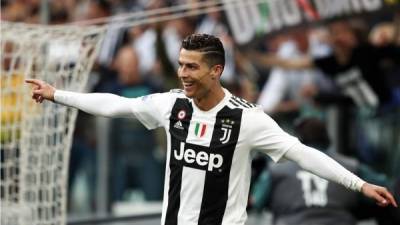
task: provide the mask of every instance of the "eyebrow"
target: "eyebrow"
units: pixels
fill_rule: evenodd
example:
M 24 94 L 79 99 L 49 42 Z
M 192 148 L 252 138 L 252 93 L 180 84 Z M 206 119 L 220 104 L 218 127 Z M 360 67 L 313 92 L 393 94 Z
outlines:
M 196 66 L 196 67 L 200 65 L 196 63 L 185 63 L 179 60 L 178 59 L 178 64 L 181 65 L 187 65 L 192 66 Z

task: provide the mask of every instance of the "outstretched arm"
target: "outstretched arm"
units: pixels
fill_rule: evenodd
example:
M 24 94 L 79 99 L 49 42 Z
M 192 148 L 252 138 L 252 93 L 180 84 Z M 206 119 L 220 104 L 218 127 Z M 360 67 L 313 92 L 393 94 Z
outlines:
M 323 153 L 300 143 L 294 146 L 285 153 L 284 157 L 288 159 L 296 162 L 303 168 L 319 176 L 341 184 L 350 189 L 362 192 L 365 196 L 376 200 L 377 204 L 380 206 L 387 206 L 390 204 L 397 207 L 397 203 L 391 193 L 386 188 L 367 183 L 346 169 L 334 160 Z
M 258 64 L 263 66 L 272 67 L 274 66 L 279 67 L 285 69 L 295 69 L 293 70 L 302 69 L 307 69 L 312 68 L 315 66 L 311 57 L 305 56 L 297 58 L 287 59 L 288 58 L 283 58 L 275 54 L 264 54 L 253 52 L 248 54 L 249 58 Z
M 93 115 L 109 117 L 133 117 L 131 108 L 132 104 L 135 99 L 131 99 L 122 97 L 116 95 L 103 93 L 79 93 L 66 91 L 56 90 L 54 87 L 43 81 L 35 79 L 27 79 L 26 82 L 33 85 L 33 92 L 32 97 L 36 102 L 41 103 L 45 100 L 56 102 L 64 105 L 74 107 Z

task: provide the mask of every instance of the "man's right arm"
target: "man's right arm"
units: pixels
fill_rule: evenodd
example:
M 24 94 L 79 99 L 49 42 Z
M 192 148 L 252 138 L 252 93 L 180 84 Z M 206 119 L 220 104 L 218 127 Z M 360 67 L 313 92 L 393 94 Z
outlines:
M 314 67 L 313 59 L 311 57 L 305 56 L 294 58 L 286 59 L 288 58 L 283 58 L 275 54 L 268 54 L 253 53 L 249 54 L 250 58 L 256 62 L 256 63 L 261 65 L 264 66 L 270 66 L 270 67 L 274 66 L 279 67 L 285 69 L 292 69 L 296 70 L 301 69 L 309 69 Z
M 106 93 L 80 93 L 58 90 L 56 90 L 54 94 L 54 101 L 61 104 L 79 109 L 87 113 L 98 116 L 111 117 L 133 117 L 132 106 L 137 99 L 133 99 L 127 98 L 112 94 Z
M 64 105 L 73 107 L 94 115 L 98 116 L 113 117 L 132 117 L 132 103 L 137 99 L 132 99 L 126 98 L 111 94 L 101 93 L 80 93 L 58 90 L 57 90 L 52 86 L 43 81 L 35 79 L 27 79 L 26 82 L 30 84 L 34 85 L 32 98 L 37 102 L 40 103 L 46 100 L 53 101 Z

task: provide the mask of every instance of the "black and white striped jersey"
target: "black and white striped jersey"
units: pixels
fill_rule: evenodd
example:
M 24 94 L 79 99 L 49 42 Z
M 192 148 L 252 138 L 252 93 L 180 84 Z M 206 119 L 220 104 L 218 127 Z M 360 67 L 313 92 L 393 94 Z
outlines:
M 136 117 L 148 128 L 165 127 L 168 141 L 167 158 L 164 191 L 164 198 L 161 225 L 244 225 L 247 217 L 246 211 L 251 173 L 251 150 L 256 149 L 268 154 L 274 161 L 278 161 L 298 140 L 284 132 L 276 123 L 257 106 L 233 95 L 226 90 L 224 99 L 217 105 L 209 111 L 203 111 L 196 106 L 192 99 L 186 97 L 182 91 L 176 90 L 170 92 L 150 95 L 139 98 L 132 106 L 132 110 Z

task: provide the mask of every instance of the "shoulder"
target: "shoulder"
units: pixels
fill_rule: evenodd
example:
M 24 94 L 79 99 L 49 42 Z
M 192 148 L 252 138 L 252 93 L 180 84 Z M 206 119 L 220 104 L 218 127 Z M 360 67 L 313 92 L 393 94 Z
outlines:
M 263 129 L 267 127 L 275 126 L 276 122 L 267 114 L 264 111 L 260 105 L 252 103 L 242 98 L 232 95 L 228 101 L 228 107 L 232 109 L 240 109 L 242 112 L 242 120 L 244 123 L 244 127 L 250 127 L 253 129 L 258 127 L 261 129 Z
M 169 99 L 183 98 L 187 98 L 185 95 L 183 90 L 179 89 L 171 89 L 170 91 L 158 93 L 154 93 L 149 95 L 146 95 L 142 97 L 143 100 L 152 99 L 160 99 L 164 100 Z
M 260 108 L 257 104 L 252 103 L 242 98 L 232 95 L 231 95 L 228 101 L 228 103 L 229 107 L 234 109 L 235 108 L 243 109 L 245 110 L 256 109 L 257 107 Z
M 168 92 L 169 100 L 174 103 L 175 101 L 176 103 L 177 99 L 180 99 L 182 102 L 182 100 L 187 103 L 190 102 L 190 98 L 188 98 L 185 94 L 184 90 L 180 89 L 172 89 Z
M 156 93 L 140 97 L 138 100 L 143 107 L 137 107 L 146 112 L 152 118 L 157 118 L 164 123 L 166 118 L 168 118 L 177 102 L 186 104 L 187 98 L 183 92 L 177 90 L 173 90 L 169 91 L 160 93 Z M 177 101 L 182 98 L 185 101 Z
M 139 98 L 143 103 L 148 104 L 154 105 L 155 107 L 162 108 L 170 106 L 179 98 L 187 98 L 184 93 L 184 92 L 178 89 L 174 89 L 169 91 L 160 93 L 155 93 L 143 96 Z
M 250 119 L 254 118 L 265 117 L 269 117 L 263 110 L 261 106 L 261 105 L 250 102 L 242 98 L 238 97 L 234 95 L 231 95 L 229 99 L 227 104 L 229 108 L 234 109 L 239 109 L 243 112 L 243 117 L 246 117 Z

